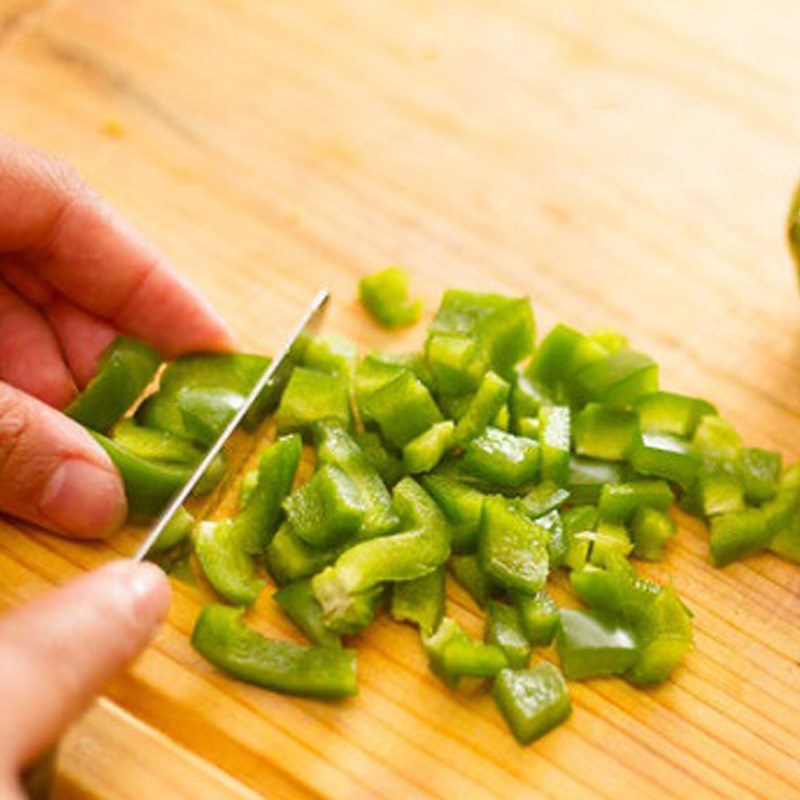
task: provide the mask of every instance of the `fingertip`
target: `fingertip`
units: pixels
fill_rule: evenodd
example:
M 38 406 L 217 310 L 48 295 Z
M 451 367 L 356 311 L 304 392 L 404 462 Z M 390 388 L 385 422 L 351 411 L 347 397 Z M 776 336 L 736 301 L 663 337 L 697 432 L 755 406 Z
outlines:
M 136 614 L 147 623 L 153 626 L 160 624 L 166 616 L 172 599 L 172 588 L 166 573 L 154 563 L 145 561 L 136 564 L 132 573 L 131 584 Z

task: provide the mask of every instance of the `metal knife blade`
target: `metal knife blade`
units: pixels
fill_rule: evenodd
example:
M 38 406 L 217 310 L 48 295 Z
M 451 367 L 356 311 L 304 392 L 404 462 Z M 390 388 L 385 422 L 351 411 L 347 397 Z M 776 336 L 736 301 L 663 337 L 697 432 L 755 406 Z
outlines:
M 189 496 L 203 476 L 208 467 L 237 428 L 249 410 L 256 402 L 264 389 L 271 381 L 278 385 L 285 383 L 297 358 L 298 344 L 306 334 L 313 332 L 322 317 L 329 298 L 328 289 L 321 289 L 316 294 L 285 344 L 258 380 L 244 402 L 236 412 L 226 427 L 207 452 L 183 487 L 179 490 L 154 524 L 133 556 L 133 560 L 140 561 L 145 557 L 153 544 Z

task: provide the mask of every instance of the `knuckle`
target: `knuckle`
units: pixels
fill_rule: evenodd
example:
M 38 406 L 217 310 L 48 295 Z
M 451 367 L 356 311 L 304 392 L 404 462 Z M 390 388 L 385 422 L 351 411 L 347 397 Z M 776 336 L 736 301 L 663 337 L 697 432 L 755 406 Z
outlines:
M 17 461 L 31 426 L 30 414 L 23 399 L 15 397 L 13 393 L 6 394 L 0 390 L 0 474 L 8 472 L 10 467 Z

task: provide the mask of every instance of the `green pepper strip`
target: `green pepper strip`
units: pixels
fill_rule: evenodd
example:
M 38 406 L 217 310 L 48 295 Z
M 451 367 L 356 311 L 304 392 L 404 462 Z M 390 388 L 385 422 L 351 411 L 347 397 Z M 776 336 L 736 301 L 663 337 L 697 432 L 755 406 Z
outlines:
M 302 578 L 313 575 L 335 560 L 337 555 L 337 549 L 320 550 L 307 544 L 294 533 L 290 525 L 284 521 L 273 537 L 265 552 L 265 558 L 268 569 L 277 583 L 282 586 Z
M 540 469 L 540 450 L 539 443 L 533 440 L 513 435 L 489 426 L 483 435 L 467 443 L 461 465 L 465 471 L 484 481 L 503 487 L 518 488 L 538 477 Z
M 443 566 L 427 575 L 413 580 L 394 583 L 392 587 L 391 606 L 391 616 L 397 621 L 411 622 L 418 626 L 422 636 L 430 636 L 438 627 L 444 615 L 445 605 L 445 574 Z
M 334 698 L 354 695 L 357 691 L 355 654 L 353 650 L 322 647 L 304 647 L 291 642 L 268 639 L 243 624 L 241 610 L 213 604 L 205 607 L 196 622 L 191 639 L 193 647 L 208 661 L 235 678 L 276 691 L 311 697 Z
M 509 383 L 491 371 L 486 373 L 477 391 L 470 401 L 466 410 L 459 420 L 454 433 L 454 442 L 460 444 L 482 434 L 493 421 L 504 407 L 511 388 Z
M 295 367 L 281 398 L 276 417 L 276 425 L 279 433 L 299 432 L 306 437 L 310 436 L 314 423 L 321 420 L 334 419 L 340 420 L 347 427 L 350 422 L 350 403 L 348 383 L 343 377 L 301 367 Z
M 564 678 L 556 667 L 548 662 L 542 662 L 532 669 L 518 670 L 504 669 L 495 680 L 493 692 L 497 705 L 520 744 L 527 744 L 540 737 L 566 720 L 571 715 L 571 702 Z
M 314 596 L 310 579 L 301 579 L 285 586 L 273 594 L 273 598 L 280 606 L 284 612 L 307 637 L 312 643 L 325 647 L 341 647 L 340 637 L 328 630 L 324 624 L 322 610 Z
M 452 550 L 457 553 L 465 553 L 475 551 L 482 512 L 483 503 L 485 495 L 474 488 L 443 474 L 432 473 L 422 476 L 421 480 L 424 487 L 439 505 L 451 526 Z
M 555 635 L 559 621 L 559 612 L 556 605 L 545 589 L 533 595 L 526 594 L 521 592 L 512 592 L 511 596 L 515 605 L 523 632 L 531 645 L 537 647 L 550 645 Z
M 451 419 L 432 425 L 429 429 L 407 443 L 403 449 L 403 461 L 406 468 L 410 473 L 414 474 L 431 471 L 439 462 L 453 443 L 454 432 L 456 426 Z
M 424 639 L 423 643 L 432 669 L 447 685 L 455 687 L 463 676 L 486 678 L 493 677 L 508 665 L 507 659 L 501 648 L 495 645 L 482 643 L 471 638 L 453 618 L 445 618 L 433 635 Z
M 540 408 L 538 417 L 539 427 L 539 440 L 541 448 L 541 474 L 543 480 L 550 480 L 559 485 L 563 485 L 567 483 L 569 477 L 571 412 L 569 406 L 551 405 L 545 405 Z
M 97 372 L 85 388 L 65 410 L 66 414 L 87 427 L 106 434 L 134 403 L 153 379 L 161 363 L 161 356 L 146 344 L 125 336 L 117 336 L 100 356 Z
M 510 667 L 517 669 L 527 666 L 530 656 L 531 647 L 528 639 L 523 629 L 517 610 L 513 607 L 492 599 L 489 603 L 485 637 L 487 642 L 498 646 L 503 651 Z
M 464 589 L 480 608 L 485 608 L 494 591 L 492 583 L 482 570 L 475 555 L 454 555 L 448 560 L 447 565 L 456 582 Z

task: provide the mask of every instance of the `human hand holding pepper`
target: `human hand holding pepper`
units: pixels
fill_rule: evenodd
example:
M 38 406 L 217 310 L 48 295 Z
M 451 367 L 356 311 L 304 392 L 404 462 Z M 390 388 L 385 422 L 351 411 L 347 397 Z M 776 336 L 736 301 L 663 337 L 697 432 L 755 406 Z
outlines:
M 65 535 L 84 539 L 105 536 L 125 520 L 126 504 L 122 481 L 107 455 L 83 428 L 60 412 L 93 375 L 100 355 L 118 333 L 127 333 L 150 343 L 168 358 L 194 350 L 227 350 L 232 342 L 227 328 L 200 296 L 176 274 L 150 245 L 96 196 L 75 174 L 55 159 L 0 138 L 0 510 Z M 86 576 L 0 620 L 0 798 L 16 797 L 16 773 L 52 742 L 109 676 L 130 660 L 149 640 L 169 606 L 169 584 L 156 566 L 117 562 Z

